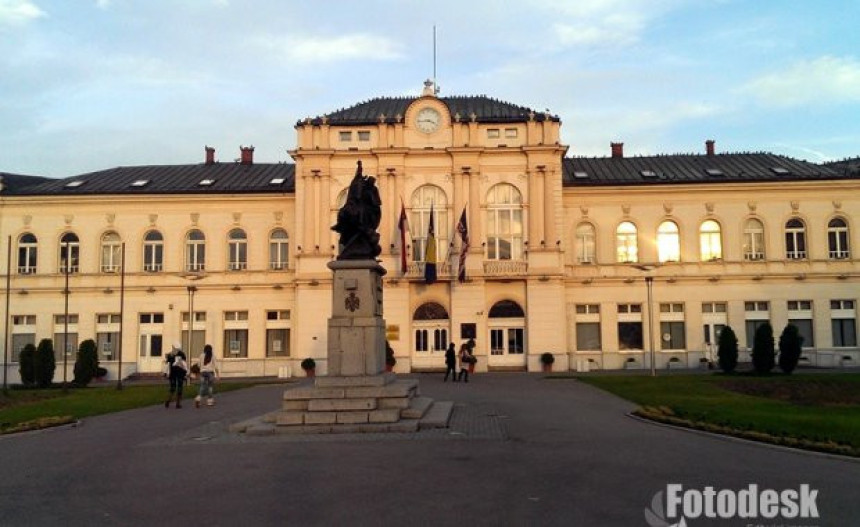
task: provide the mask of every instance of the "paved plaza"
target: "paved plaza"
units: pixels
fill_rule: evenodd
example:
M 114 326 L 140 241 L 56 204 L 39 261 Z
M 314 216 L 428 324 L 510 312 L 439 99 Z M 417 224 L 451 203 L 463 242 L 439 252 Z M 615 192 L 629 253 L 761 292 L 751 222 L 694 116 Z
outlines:
M 642 422 L 626 416 L 635 406 L 573 379 L 548 380 L 537 374 L 476 374 L 469 383 L 442 383 L 442 374 L 416 374 L 423 395 L 455 403 L 450 428 L 406 434 L 245 436 L 228 432 L 230 425 L 277 409 L 285 384 L 271 384 L 219 395 L 217 407 L 196 409 L 190 403 L 180 410 L 155 406 L 85 420 L 78 426 L 0 437 L 0 526 L 85 525 L 117 526 L 180 525 L 518 525 L 647 526 L 643 511 L 667 484 L 678 483 L 690 488 L 745 488 L 750 484 L 781 490 L 807 483 L 818 490 L 819 520 L 795 520 L 794 525 L 856 526 L 860 511 L 860 462 L 693 433 Z M 741 519 L 711 525 L 749 525 Z M 700 518 L 688 525 L 710 525 Z

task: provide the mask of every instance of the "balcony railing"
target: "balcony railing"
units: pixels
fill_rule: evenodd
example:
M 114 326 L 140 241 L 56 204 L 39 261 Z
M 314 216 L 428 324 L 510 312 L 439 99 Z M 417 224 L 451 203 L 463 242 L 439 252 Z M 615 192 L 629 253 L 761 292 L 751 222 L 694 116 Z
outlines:
M 144 264 L 144 271 L 149 272 L 161 272 L 163 269 L 163 265 L 160 263 L 146 263 L 148 264 Z
M 850 258 L 850 252 L 846 250 L 833 250 L 829 252 L 829 259 L 846 259 Z
M 231 271 L 239 271 L 246 270 L 247 268 L 247 263 L 245 262 L 230 262 L 228 265 L 228 269 Z
M 528 265 L 526 261 L 522 260 L 486 260 L 483 262 L 484 272 L 485 276 L 516 276 L 528 274 Z
M 744 259 L 748 261 L 759 261 L 764 260 L 765 256 L 763 252 L 748 252 L 744 254 Z
M 34 266 L 19 266 L 18 269 L 18 274 L 35 274 L 36 272 L 36 267 Z
M 806 251 L 797 250 L 793 251 L 786 251 L 786 258 L 791 260 L 806 259 L 807 255 Z
M 422 278 L 425 274 L 425 262 L 413 262 L 415 261 L 407 263 L 407 271 L 405 275 L 406 278 Z M 451 268 L 447 262 L 437 262 L 436 266 L 437 270 L 437 277 L 442 278 L 450 278 Z

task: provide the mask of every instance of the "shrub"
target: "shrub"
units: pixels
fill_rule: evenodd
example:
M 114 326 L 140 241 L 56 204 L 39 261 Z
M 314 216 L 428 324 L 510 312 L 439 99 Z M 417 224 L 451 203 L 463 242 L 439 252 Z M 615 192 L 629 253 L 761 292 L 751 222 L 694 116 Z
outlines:
M 773 329 L 769 322 L 765 322 L 757 328 L 755 334 L 752 355 L 752 359 L 754 370 L 759 374 L 765 374 L 770 372 L 775 366 L 775 354 Z
M 736 369 L 738 361 L 738 340 L 734 331 L 730 326 L 726 326 L 721 330 L 718 341 L 718 362 L 721 369 L 726 373 L 731 373 Z
M 788 324 L 784 329 L 779 340 L 779 367 L 784 373 L 789 374 L 796 368 L 801 355 L 803 339 L 799 332 L 798 328 L 792 324 Z
M 81 386 L 87 386 L 97 374 L 98 364 L 97 347 L 95 342 L 91 339 L 87 339 L 80 343 L 74 368 L 74 383 Z
M 51 339 L 42 339 L 36 348 L 34 364 L 35 382 L 40 387 L 45 388 L 50 386 L 54 377 L 56 366 L 56 362 L 54 354 L 54 347 Z
M 106 368 L 100 366 L 96 368 L 96 377 L 98 378 L 102 378 L 106 376 L 107 376 L 108 372 Z
M 542 364 L 546 365 L 550 365 L 554 363 L 555 359 L 553 354 L 549 352 L 545 352 L 540 356 L 540 360 Z
M 26 386 L 30 386 L 34 385 L 36 381 L 35 374 L 35 359 L 36 347 L 32 344 L 28 342 L 23 348 L 20 354 L 19 361 L 19 369 L 22 384 Z
M 394 351 L 391 347 L 387 340 L 386 342 L 385 357 L 386 365 L 391 366 L 396 365 L 396 359 L 394 355 Z
M 316 363 L 315 365 L 315 360 L 312 358 L 306 358 L 301 361 L 300 365 L 302 369 L 306 371 L 315 369 Z

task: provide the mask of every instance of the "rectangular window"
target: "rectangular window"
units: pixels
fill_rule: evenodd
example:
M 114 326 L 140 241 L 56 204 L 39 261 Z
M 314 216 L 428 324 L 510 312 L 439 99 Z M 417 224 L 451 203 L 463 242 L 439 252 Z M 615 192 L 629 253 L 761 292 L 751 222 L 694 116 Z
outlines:
M 505 137 L 508 138 L 517 138 L 518 136 L 518 130 L 515 128 L 506 128 L 505 131 Z
M 290 320 L 290 310 L 270 310 L 266 312 L 267 316 L 267 320 L 273 321 L 276 320 Z
M 29 344 L 35 346 L 35 341 L 36 337 L 35 333 L 13 333 L 11 340 L 12 353 L 11 354 L 11 362 L 19 362 L 20 354 L 24 347 Z
M 428 351 L 428 333 L 426 329 L 419 329 L 415 331 L 415 351 L 419 352 L 423 352 Z
M 641 304 L 618 304 L 618 313 L 642 313 L 642 308 Z
M 623 351 L 626 350 L 643 350 L 643 343 L 642 322 L 618 322 L 618 331 L 619 349 Z
M 599 314 L 600 312 L 599 308 L 599 304 L 576 304 L 576 314 Z
M 660 303 L 660 313 L 684 313 L 684 305 L 681 303 Z
M 750 312 L 769 312 L 769 303 L 766 301 L 759 301 L 751 302 L 747 301 L 749 302 L 745 302 L 745 311 Z
M 54 321 L 55 325 L 64 325 L 66 319 L 65 315 L 54 315 Z M 68 314 L 68 324 L 78 324 L 78 314 Z
M 724 302 L 704 302 L 702 305 L 702 313 L 727 313 L 727 304 Z
M 55 359 L 59 365 L 59 362 L 64 360 L 63 353 L 64 347 L 70 363 L 75 360 L 78 346 L 78 336 L 77 332 L 71 332 L 67 333 L 59 332 L 55 332 L 54 337 L 54 351 Z
M 96 335 L 96 339 L 97 351 L 99 360 L 110 361 L 117 360 L 119 333 L 117 332 L 98 332 Z
M 339 134 L 339 138 L 341 142 L 347 142 L 352 141 L 352 131 L 340 131 Z
M 800 335 L 803 339 L 802 348 L 811 348 L 815 346 L 814 342 L 813 325 L 813 319 L 789 319 L 787 322 L 797 327 Z M 778 336 L 775 337 L 778 341 Z
M 842 319 L 834 318 L 832 321 L 832 325 L 833 343 L 834 347 L 856 347 L 857 345 L 856 323 L 855 319 Z
M 595 351 L 601 349 L 601 343 L 600 322 L 578 322 L 576 325 L 576 341 L 578 351 Z
M 495 139 L 500 137 L 500 129 L 494 128 L 492 128 L 487 130 L 487 137 L 491 139 Z
M 36 315 L 13 315 L 12 319 L 14 326 L 18 326 L 35 325 L 36 323 Z
M 680 321 L 671 321 L 669 322 L 661 322 L 660 326 L 661 332 L 660 338 L 662 350 L 681 350 L 686 349 L 685 327 L 685 323 Z
M 224 321 L 248 321 L 248 311 L 226 311 L 224 314 Z
M 358 131 L 357 136 L 358 134 L 358 140 L 364 142 L 370 141 L 370 131 Z
M 290 340 L 290 329 L 284 328 L 278 329 L 267 329 L 267 347 L 266 349 L 267 357 L 290 357 L 290 352 L 289 342 Z
M 759 326 L 769 322 L 768 320 L 749 320 L 749 319 L 745 321 L 745 325 L 747 344 L 747 346 L 751 351 L 753 347 L 755 333 Z
M 225 358 L 247 358 L 248 348 L 248 329 L 228 329 L 224 331 L 224 354 Z

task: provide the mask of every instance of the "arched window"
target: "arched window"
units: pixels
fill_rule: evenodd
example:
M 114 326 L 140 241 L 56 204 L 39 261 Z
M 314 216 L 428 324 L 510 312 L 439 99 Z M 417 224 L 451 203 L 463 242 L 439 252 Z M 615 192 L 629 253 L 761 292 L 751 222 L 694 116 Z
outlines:
M 102 273 L 115 273 L 120 270 L 121 258 L 121 241 L 120 236 L 115 232 L 111 231 L 106 233 L 102 236 L 101 243 L 101 260 L 100 267 Z
M 589 223 L 580 223 L 576 229 L 576 251 L 578 263 L 595 263 L 595 229 L 593 225 Z
M 487 195 L 487 258 L 491 260 L 521 260 L 523 256 L 523 213 L 522 196 L 520 192 L 515 186 L 508 184 L 497 184 L 490 189 Z
M 747 219 L 744 227 L 743 240 L 743 251 L 744 259 L 750 261 L 763 260 L 765 257 L 764 232 L 764 227 L 761 221 L 755 218 Z
M 411 231 L 413 261 L 425 261 L 431 210 L 434 216 L 434 234 L 436 242 L 436 262 L 443 262 L 447 257 L 447 243 L 449 239 L 448 223 L 447 199 L 442 189 L 433 185 L 424 185 L 419 187 L 413 192 L 411 200 L 411 214 L 409 227 Z
M 632 222 L 624 221 L 616 228 L 616 250 L 618 263 L 633 263 L 638 261 L 637 228 Z
M 494 304 L 489 311 L 488 316 L 489 320 L 490 350 L 491 357 L 524 356 L 525 336 L 524 311 L 519 304 L 511 300 L 502 300 Z
M 80 252 L 79 239 L 77 235 L 71 232 L 66 232 L 61 238 L 59 252 L 59 269 L 61 273 L 79 273 L 79 256 Z
M 657 233 L 657 238 L 658 260 L 661 262 L 675 262 L 680 261 L 680 243 L 679 232 L 677 224 L 672 221 L 665 221 L 660 224 Z
M 849 232 L 847 224 L 845 220 L 837 217 L 832 219 L 828 224 L 828 247 L 830 259 L 846 259 L 850 257 L 849 238 Z
M 805 233 L 805 225 L 799 218 L 792 218 L 786 223 L 785 228 L 786 259 L 805 259 L 807 255 Z
M 228 270 L 234 271 L 247 269 L 247 237 L 244 230 L 237 228 L 231 230 L 228 235 Z
M 200 231 L 195 229 L 188 232 L 186 236 L 186 260 L 185 270 L 188 272 L 196 272 L 205 270 L 205 235 Z
M 289 240 L 287 232 L 282 229 L 276 229 L 271 232 L 269 239 L 269 266 L 271 270 L 284 270 L 288 268 L 288 244 Z
M 721 230 L 720 224 L 712 220 L 705 220 L 700 227 L 700 256 L 702 261 L 713 261 L 722 259 Z
M 503 301 L 496 302 L 489 311 L 488 318 L 524 318 L 524 312 L 519 304 L 511 300 L 501 300 Z
M 433 302 L 428 302 L 418 307 L 413 314 L 413 321 L 415 321 L 415 352 L 425 352 L 429 351 L 438 352 L 444 351 L 448 345 L 448 320 L 449 316 L 447 310 L 440 304 Z
M 36 236 L 30 233 L 23 233 L 18 240 L 18 274 L 31 274 L 36 273 L 37 267 L 37 263 L 38 249 Z
M 143 269 L 147 272 L 159 272 L 163 270 L 163 236 L 158 230 L 150 230 L 145 234 L 144 239 L 143 251 L 144 257 Z

